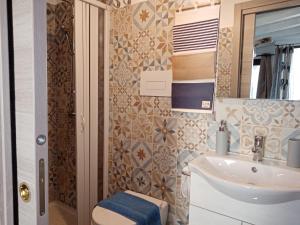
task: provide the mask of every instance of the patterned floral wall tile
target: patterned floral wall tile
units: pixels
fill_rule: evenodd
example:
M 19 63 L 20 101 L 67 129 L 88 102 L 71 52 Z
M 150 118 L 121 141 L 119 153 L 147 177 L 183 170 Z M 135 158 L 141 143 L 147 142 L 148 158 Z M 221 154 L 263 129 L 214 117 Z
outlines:
M 111 14 L 111 25 L 114 29 L 112 30 L 114 31 L 113 34 L 116 35 L 130 34 L 132 31 L 132 6 L 128 6 L 128 7 L 121 8 L 117 10 L 113 10 Z
M 202 114 L 198 113 L 194 113 L 188 112 L 190 113 L 176 111 L 172 111 L 172 116 L 179 119 L 189 119 L 205 121 L 206 119 L 206 121 L 215 120 L 215 116 L 214 113 L 210 114 L 212 113 L 207 114 L 209 113 Z
M 172 25 L 174 24 L 175 16 L 175 11 L 177 7 L 177 1 L 171 0 L 156 0 L 156 28 L 157 32 L 165 31 L 169 31 L 172 30 Z
M 219 123 L 215 121 L 211 121 L 208 123 L 207 136 L 207 147 L 208 145 L 209 149 L 211 149 L 215 150 L 216 148 L 216 133 L 219 128 Z
M 151 173 L 147 172 L 145 169 L 141 168 L 135 168 L 132 173 L 131 179 L 133 192 L 134 191 L 148 195 L 150 195 L 151 188 L 152 182 Z
M 153 136 L 153 118 L 152 116 L 144 115 L 136 115 L 132 122 L 132 138 L 138 140 L 144 141 L 152 143 Z
M 155 56 L 155 70 L 170 70 L 172 67 L 171 59 L 173 51 L 173 45 L 171 41 L 171 37 L 170 36 L 171 34 L 164 30 L 163 30 L 159 33 L 157 33 L 156 41 Z
M 139 115 L 142 115 L 153 116 L 153 111 L 154 99 L 150 97 L 145 96 L 141 96 L 137 95 L 138 96 L 133 96 L 132 101 L 132 113 Z
M 232 46 L 233 32 L 233 28 L 222 28 L 219 33 L 218 55 L 217 60 L 217 96 L 227 97 L 230 96 L 230 87 L 232 68 Z
M 121 165 L 113 161 L 110 169 L 109 180 L 109 184 L 113 186 L 111 189 L 115 192 L 112 193 L 114 193 L 118 191 L 123 191 L 127 190 L 132 189 L 131 176 L 133 169 L 133 167 L 124 163 L 121 164 Z
M 132 189 L 135 191 L 146 194 L 150 194 L 151 188 L 151 176 L 153 160 L 152 155 L 153 144 L 150 142 L 141 141 L 137 140 L 132 140 L 132 144 L 130 149 L 131 153 L 131 159 L 133 164 L 133 168 L 134 168 L 131 175 Z M 137 128 L 140 129 L 142 128 Z
M 139 96 L 140 94 L 140 83 L 141 77 L 140 70 L 141 72 L 140 68 L 136 69 L 132 74 L 132 83 L 131 88 L 133 97 L 134 96 Z
M 174 176 L 170 176 L 162 174 L 159 172 L 155 170 L 153 171 L 152 172 L 152 183 L 151 194 L 152 196 L 166 201 L 170 204 L 173 205 L 175 204 L 176 188 L 176 177 Z
M 152 159 L 153 161 L 152 154 L 153 144 L 147 143 L 148 142 L 133 141 L 131 149 L 131 158 L 134 166 L 137 167 L 142 168 L 147 172 L 151 172 L 152 168 Z
M 56 29 L 55 12 L 56 6 L 51 4 L 47 4 L 47 35 L 53 37 L 55 35 Z
M 160 117 L 172 117 L 173 113 L 171 110 L 171 99 L 168 97 L 155 97 L 154 100 L 154 115 Z
M 148 30 L 139 31 L 135 37 L 134 37 L 132 45 L 133 45 L 133 49 L 132 60 L 133 61 L 139 65 L 144 71 L 148 69 L 148 67 L 154 67 L 155 63 L 155 37 L 153 33 L 150 29 L 146 29 Z
M 113 110 L 118 112 L 119 113 L 130 113 L 132 109 L 131 106 L 133 97 L 132 96 L 131 89 L 129 88 L 119 86 L 117 87 L 112 87 L 111 89 L 112 91 L 111 96 L 112 100 L 111 101 Z
M 113 68 L 115 76 L 113 77 L 116 84 L 113 86 L 122 86 L 122 87 L 126 86 L 130 86 L 132 83 L 132 69 L 128 64 L 123 61 L 124 59 L 123 57 L 121 62 Z
M 265 142 L 265 152 L 264 156 L 267 158 L 277 159 L 281 159 L 281 136 L 282 128 L 278 127 L 268 127 L 260 125 L 249 125 L 245 124 L 247 125 L 242 125 L 241 130 L 241 153 L 243 154 L 247 154 L 252 155 L 251 151 L 253 146 L 254 146 L 254 135 L 258 135 L 266 137 Z
M 298 101 L 287 101 L 282 103 L 283 105 L 283 113 L 282 126 L 288 128 L 300 128 L 300 102 Z
M 177 124 L 177 120 L 173 118 L 166 118 L 154 117 L 154 127 L 153 142 L 156 144 L 167 144 L 172 146 L 176 146 L 177 144 L 177 138 L 176 134 Z
M 177 175 L 179 178 L 182 174 L 182 171 L 184 167 L 188 166 L 188 163 L 196 158 L 200 155 L 200 152 L 196 151 L 191 151 L 187 150 L 177 149 L 178 150 L 177 167 Z
M 173 52 L 173 38 L 172 31 L 173 25 L 175 21 L 175 17 L 176 1 L 157 0 L 156 3 L 156 47 L 155 70 L 170 70 L 172 67 L 171 59 Z
M 240 99 L 227 99 L 217 98 L 215 101 L 215 105 L 216 119 L 219 123 L 222 120 L 226 120 L 226 122 L 231 124 L 235 126 L 240 126 L 241 120 L 242 122 L 243 108 L 243 104 L 244 100 Z
M 186 150 L 195 150 L 199 151 L 206 145 L 207 141 L 207 121 L 188 119 L 178 119 L 177 137 L 178 141 L 178 148 Z
M 112 158 L 113 162 L 117 165 L 122 165 L 123 163 L 129 165 L 131 165 L 131 155 L 130 157 L 131 140 L 129 139 L 121 139 L 123 140 L 117 139 L 113 139 L 112 154 Z
M 144 3 L 134 5 L 133 8 L 133 12 L 132 16 L 133 20 L 133 32 L 136 33 L 136 32 L 145 30 L 150 28 L 155 29 L 155 1 L 153 0 L 149 0 L 151 1 L 142 2 Z
M 176 146 L 173 146 L 164 144 L 162 145 L 154 145 L 153 158 L 153 170 L 157 171 L 163 174 L 171 176 L 175 176 L 176 175 L 177 157 L 177 150 Z
M 201 151 L 214 150 L 219 121 L 223 119 L 227 121 L 230 134 L 230 147 L 232 152 L 251 155 L 251 149 L 253 145 L 254 135 L 262 135 L 267 136 L 265 157 L 285 160 L 288 137 L 299 135 L 295 128 L 300 128 L 300 104 L 292 101 L 283 101 L 279 102 L 263 100 L 257 101 L 217 98 L 215 108 L 217 114 L 206 114 L 175 112 L 171 110 L 171 99 L 164 97 L 147 97 L 139 95 L 140 73 L 144 71 L 169 70 L 172 65 L 171 58 L 173 54 L 173 39 L 172 32 L 175 16 L 175 11 L 178 7 L 178 1 L 172 0 L 150 0 L 112 13 L 111 51 L 113 55 L 110 60 L 111 69 L 110 86 L 113 90 L 111 99 L 112 115 L 110 120 L 113 140 L 112 147 L 120 145 L 114 140 L 130 140 L 131 144 L 129 148 L 131 164 L 122 162 L 120 169 L 117 160 L 111 161 L 109 172 L 109 190 L 111 194 L 117 191 L 127 188 L 168 201 L 170 206 L 168 225 L 188 224 L 188 199 L 181 194 L 182 189 L 181 182 L 184 178 L 181 171 L 189 162 L 199 156 Z M 232 51 L 233 27 L 220 29 L 218 50 L 217 69 L 217 96 L 229 96 L 232 70 Z M 116 22 L 125 20 L 124 24 Z M 131 21 L 132 26 L 127 22 Z
M 124 35 L 116 36 L 112 36 L 112 45 L 113 47 L 111 51 L 111 60 L 110 65 L 111 65 L 113 69 L 118 68 L 122 62 L 126 61 L 130 61 L 132 56 L 133 46 L 133 39 L 131 34 L 122 34 Z M 121 70 L 130 72 L 128 67 L 129 67 L 127 63 L 125 64 L 121 64 L 122 67 L 118 70 Z M 126 67 L 123 69 L 124 65 Z M 126 69 L 128 70 L 123 70 Z
M 243 118 L 242 122 L 245 124 L 250 124 L 266 126 L 271 126 L 282 127 L 283 106 L 282 108 L 282 106 L 283 102 L 279 101 L 265 100 L 257 100 L 253 101 L 249 100 L 245 100 L 243 104 Z
M 114 138 L 121 139 L 127 138 L 131 138 L 131 129 L 132 121 L 129 115 L 123 113 L 121 114 L 113 114 L 113 120 L 112 122 Z

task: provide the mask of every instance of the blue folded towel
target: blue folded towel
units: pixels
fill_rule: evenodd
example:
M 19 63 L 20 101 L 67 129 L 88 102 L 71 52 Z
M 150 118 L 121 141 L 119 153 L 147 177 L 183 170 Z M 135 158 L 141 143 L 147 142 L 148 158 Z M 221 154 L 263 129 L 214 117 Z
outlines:
M 137 223 L 137 225 L 161 225 L 160 214 L 159 207 L 156 205 L 141 198 L 129 194 L 127 193 L 121 192 L 116 194 L 109 199 L 104 200 L 99 203 L 99 206 L 115 212 L 122 215 L 131 220 Z

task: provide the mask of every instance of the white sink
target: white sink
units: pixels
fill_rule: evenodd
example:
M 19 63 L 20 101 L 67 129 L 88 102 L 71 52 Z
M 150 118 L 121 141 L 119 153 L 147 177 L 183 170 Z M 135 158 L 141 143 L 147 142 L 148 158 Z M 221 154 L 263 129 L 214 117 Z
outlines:
M 237 200 L 238 200 L 250 203 L 261 204 L 274 204 L 292 201 L 300 199 L 300 170 L 289 168 L 285 166 L 270 160 L 265 160 L 261 163 L 252 162 L 247 158 L 234 155 L 222 156 L 206 153 L 193 160 L 189 165 L 192 173 L 195 173 L 201 176 L 217 190 Z

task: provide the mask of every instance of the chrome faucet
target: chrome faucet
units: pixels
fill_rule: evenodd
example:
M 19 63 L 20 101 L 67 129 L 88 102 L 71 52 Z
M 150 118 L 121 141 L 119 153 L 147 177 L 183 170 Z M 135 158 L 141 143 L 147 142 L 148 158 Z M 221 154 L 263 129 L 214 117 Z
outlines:
M 253 157 L 253 161 L 261 161 L 263 160 L 264 152 L 264 147 L 265 137 L 263 136 L 255 136 L 254 139 L 254 147 L 252 148 L 252 152 L 254 153 Z

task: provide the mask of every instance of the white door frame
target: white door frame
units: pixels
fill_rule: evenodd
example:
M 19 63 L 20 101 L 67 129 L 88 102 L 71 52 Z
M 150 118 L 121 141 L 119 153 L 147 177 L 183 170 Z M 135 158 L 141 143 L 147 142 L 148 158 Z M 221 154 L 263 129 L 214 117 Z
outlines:
M 98 55 L 98 50 L 96 46 L 92 46 L 95 42 L 98 36 L 98 30 L 91 30 L 91 37 L 89 37 L 90 29 L 97 28 L 98 21 L 93 21 L 89 24 L 89 17 L 98 13 L 92 7 L 100 8 L 104 10 L 105 23 L 104 34 L 105 32 L 104 45 L 104 130 L 103 183 L 103 195 L 105 198 L 108 194 L 108 145 L 109 123 L 109 38 L 110 8 L 105 4 L 96 0 L 75 0 L 75 48 L 76 82 L 76 107 L 77 153 L 77 203 L 78 225 L 85 225 L 90 223 L 91 211 L 97 202 L 98 190 L 98 108 L 98 81 L 90 83 L 90 80 L 84 75 L 94 74 L 98 74 L 97 58 L 93 58 Z M 90 98 L 89 93 L 95 95 Z M 93 79 L 97 79 L 94 75 Z
M 10 93 L 9 70 L 8 40 L 7 7 L 5 0 L 0 0 L 0 184 L 0 224 L 6 225 L 10 225 L 14 223 L 13 206 L 13 192 L 12 169 L 11 127 L 10 104 Z

